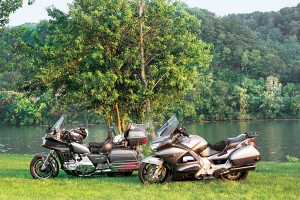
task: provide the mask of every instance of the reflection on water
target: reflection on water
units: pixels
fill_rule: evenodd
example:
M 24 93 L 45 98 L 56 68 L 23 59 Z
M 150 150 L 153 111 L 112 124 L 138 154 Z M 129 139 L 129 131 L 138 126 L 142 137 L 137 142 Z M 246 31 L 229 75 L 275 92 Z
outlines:
M 205 123 L 198 123 L 186 124 L 185 126 L 189 134 L 197 134 L 201 136 L 210 143 L 214 143 L 229 137 L 234 137 L 241 133 L 252 131 L 259 131 L 262 135 L 256 139 L 255 143 L 261 153 L 263 161 L 286 161 L 286 155 L 289 155 L 300 158 L 300 148 L 299 150 L 300 138 L 299 132 L 300 128 L 300 121 L 285 120 L 283 121 L 269 121 L 247 122 L 227 122 Z M 46 127 L 0 127 L 0 153 L 33 154 L 37 152 L 44 152 L 50 151 L 42 147 L 42 138 L 45 134 Z M 104 126 L 88 126 L 89 137 L 83 141 L 86 144 L 93 141 L 104 141 L 107 136 L 107 128 Z M 76 126 L 66 127 L 68 129 Z
M 39 152 L 48 152 L 48 149 L 42 147 L 42 139 L 45 135 L 47 127 L 0 127 L 0 153 L 28 154 L 33 154 Z M 89 126 L 88 128 L 89 132 L 89 136 L 84 141 L 85 145 L 93 141 L 104 141 L 107 137 L 107 133 L 108 129 L 104 126 Z M 67 127 L 66 125 L 65 129 L 75 128 L 77 126 Z

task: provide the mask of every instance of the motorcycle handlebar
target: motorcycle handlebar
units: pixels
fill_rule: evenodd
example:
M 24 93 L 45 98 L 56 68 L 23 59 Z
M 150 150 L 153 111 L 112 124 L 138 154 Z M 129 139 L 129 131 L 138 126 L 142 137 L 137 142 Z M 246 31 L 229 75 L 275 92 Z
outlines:
M 181 133 L 185 136 L 189 137 L 190 135 L 186 132 Z
M 259 132 L 247 132 L 245 133 L 248 138 L 252 138 L 260 136 L 262 134 Z
M 189 137 L 189 135 L 186 131 L 184 127 L 179 126 L 178 128 L 177 126 L 177 132 L 185 136 Z

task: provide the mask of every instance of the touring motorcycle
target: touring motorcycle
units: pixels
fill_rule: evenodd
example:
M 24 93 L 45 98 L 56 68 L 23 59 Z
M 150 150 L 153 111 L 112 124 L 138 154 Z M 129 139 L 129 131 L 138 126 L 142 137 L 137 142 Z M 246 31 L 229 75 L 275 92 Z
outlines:
M 53 178 L 57 176 L 60 168 L 70 175 L 79 176 L 89 176 L 97 174 L 106 174 L 109 176 L 130 176 L 140 166 L 140 162 L 142 159 L 142 150 L 141 146 L 148 142 L 146 129 L 149 124 L 135 124 L 130 121 L 124 134 L 118 135 L 115 136 L 113 128 L 109 129 L 107 139 L 103 142 L 92 142 L 87 145 L 83 144 L 83 140 L 88 136 L 88 130 L 84 128 L 76 128 L 68 130 L 61 129 L 65 117 L 63 115 L 53 127 L 47 129 L 46 134 L 43 139 L 43 147 L 50 149 L 50 153 L 36 153 L 30 164 L 30 170 L 31 174 L 34 179 L 40 179 Z
M 256 167 L 256 163 L 261 160 L 260 154 L 256 148 L 254 141 L 256 137 L 260 136 L 260 132 L 248 132 L 233 138 L 227 138 L 215 144 L 211 144 L 198 135 L 189 135 L 183 127 L 178 126 L 179 122 L 175 115 L 174 115 L 159 129 L 151 147 L 152 153 L 153 155 L 143 159 L 140 167 L 138 171 L 138 175 L 141 182 L 150 184 L 157 183 L 165 183 L 171 180 L 177 180 L 189 178 L 193 178 L 205 180 L 219 178 L 225 181 L 228 180 L 245 180 L 250 170 L 254 170 Z

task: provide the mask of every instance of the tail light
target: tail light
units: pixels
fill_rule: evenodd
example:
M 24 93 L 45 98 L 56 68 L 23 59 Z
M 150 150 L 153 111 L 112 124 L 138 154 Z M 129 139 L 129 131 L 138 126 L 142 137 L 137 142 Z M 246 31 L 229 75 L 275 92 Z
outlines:
M 262 157 L 258 156 L 255 158 L 255 162 L 256 160 L 257 162 L 261 160 L 261 158 Z
M 255 140 L 255 138 L 249 138 L 249 142 L 252 142 L 252 144 Z
M 248 139 L 250 143 L 252 143 L 253 146 L 256 150 L 257 148 L 258 147 L 254 144 L 255 138 L 250 138 Z
M 142 144 L 147 144 L 148 140 L 149 139 L 146 138 L 142 139 Z

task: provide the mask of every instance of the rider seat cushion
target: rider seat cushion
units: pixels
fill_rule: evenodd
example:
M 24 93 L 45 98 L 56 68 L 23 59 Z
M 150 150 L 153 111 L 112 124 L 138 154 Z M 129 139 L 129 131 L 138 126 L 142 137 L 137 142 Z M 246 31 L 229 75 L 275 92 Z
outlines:
M 215 144 L 208 144 L 208 147 L 214 150 L 218 151 L 222 151 L 227 147 L 227 143 L 226 140 L 223 140 Z
M 89 143 L 89 146 L 92 147 L 97 148 L 101 148 L 104 143 L 105 142 L 93 142 Z

